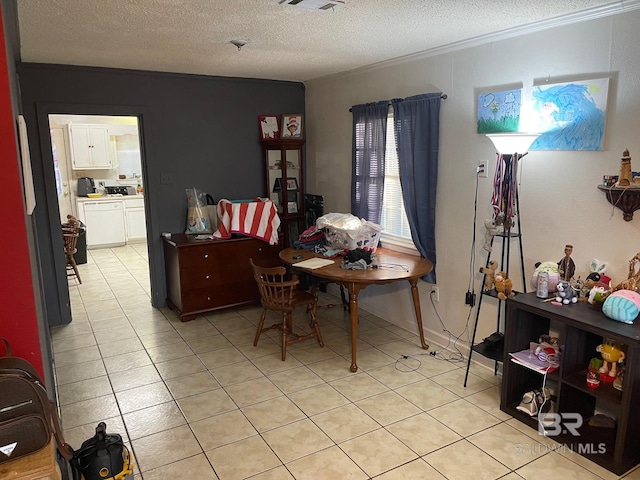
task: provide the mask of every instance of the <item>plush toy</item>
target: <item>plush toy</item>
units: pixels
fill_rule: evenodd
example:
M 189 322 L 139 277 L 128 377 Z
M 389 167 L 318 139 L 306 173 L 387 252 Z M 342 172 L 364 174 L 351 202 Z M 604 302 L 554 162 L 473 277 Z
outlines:
M 590 273 L 586 278 L 580 290 L 580 297 L 589 297 L 591 290 L 595 287 L 596 283 L 600 281 L 603 274 L 608 266 L 608 264 L 600 261 L 596 259 L 592 259 L 590 263 Z
M 499 231 L 496 221 L 489 219 L 484 221 L 485 232 L 484 235 L 484 240 L 483 249 L 489 252 L 493 251 L 492 250 L 492 244 L 491 246 L 492 239 Z
M 587 299 L 588 303 L 593 305 L 604 302 L 605 298 L 606 300 L 607 291 L 604 286 L 600 285 L 594 285 L 589 292 Z
M 537 289 L 538 275 L 541 272 L 547 272 L 549 276 L 548 283 L 548 292 L 551 293 L 556 292 L 556 285 L 560 279 L 560 275 L 557 263 L 549 261 L 547 262 L 540 262 L 536 263 L 536 267 L 532 276 L 531 281 L 531 287 L 535 290 Z
M 618 344 L 610 340 L 606 340 L 603 344 L 598 345 L 596 349 L 601 355 L 604 362 L 599 371 L 601 375 L 600 380 L 607 382 L 613 382 L 617 375 L 617 364 L 623 362 L 625 358 L 625 355 Z
M 512 291 L 512 280 L 508 279 L 506 274 L 504 271 L 500 271 L 495 274 L 495 286 L 497 293 L 498 291 L 497 297 L 502 300 L 505 300 L 510 297 L 512 297 L 516 294 Z
M 557 285 L 557 292 L 556 301 L 566 305 L 570 303 L 576 303 L 578 299 L 577 293 L 573 288 L 568 281 L 560 280 Z
M 489 262 L 488 267 L 481 267 L 479 272 L 485 275 L 484 284 L 484 290 L 487 291 L 492 289 L 494 285 L 495 281 L 495 273 L 498 267 L 498 263 L 493 260 Z

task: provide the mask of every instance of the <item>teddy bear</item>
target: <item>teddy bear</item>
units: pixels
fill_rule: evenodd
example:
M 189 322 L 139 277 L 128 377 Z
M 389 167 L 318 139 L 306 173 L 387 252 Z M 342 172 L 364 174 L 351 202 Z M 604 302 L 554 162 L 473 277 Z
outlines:
M 566 305 L 570 303 L 576 303 L 578 300 L 578 296 L 576 292 L 568 281 L 562 280 L 557 283 L 557 292 L 556 301 Z
M 481 267 L 479 272 L 485 275 L 484 284 L 484 290 L 487 291 L 492 289 L 494 285 L 495 281 L 495 273 L 498 267 L 498 263 L 493 260 L 489 262 L 487 267 Z
M 497 293 L 498 291 L 497 297 L 501 300 L 506 300 L 506 299 L 514 296 L 515 294 L 512 289 L 512 282 L 507 276 L 506 272 L 500 271 L 495 274 L 495 286 Z
M 484 240 L 483 249 L 489 252 L 493 251 L 492 250 L 492 244 L 491 244 L 493 237 L 499 232 L 498 226 L 495 220 L 490 219 L 486 219 L 484 222 L 485 231 L 484 236 Z

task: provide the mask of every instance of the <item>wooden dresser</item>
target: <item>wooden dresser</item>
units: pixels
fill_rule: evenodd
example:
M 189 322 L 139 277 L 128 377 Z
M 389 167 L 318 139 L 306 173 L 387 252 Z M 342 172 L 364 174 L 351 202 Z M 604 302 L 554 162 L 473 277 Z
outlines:
M 248 237 L 208 240 L 195 240 L 194 236 L 182 234 L 172 234 L 171 239 L 163 238 L 168 306 L 179 314 L 182 321 L 193 320 L 197 314 L 217 309 L 258 302 L 260 297 L 249 261 L 251 257 L 256 265 L 266 266 L 282 265 L 278 255 L 282 245 L 272 246 L 261 240 Z

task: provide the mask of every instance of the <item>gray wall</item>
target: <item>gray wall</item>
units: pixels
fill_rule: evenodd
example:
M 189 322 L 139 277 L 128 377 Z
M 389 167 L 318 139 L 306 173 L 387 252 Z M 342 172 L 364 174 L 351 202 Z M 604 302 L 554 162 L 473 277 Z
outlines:
M 35 215 L 48 314 L 50 325 L 68 322 L 70 313 L 65 303 L 64 292 L 66 280 L 59 227 L 59 216 L 49 137 L 47 116 L 51 113 L 138 115 L 140 120 L 151 280 L 153 306 L 165 306 L 166 292 L 160 236 L 162 231 L 181 232 L 185 229 L 186 203 L 185 188 L 196 187 L 209 193 L 217 200 L 221 198 L 238 199 L 264 195 L 263 166 L 259 139 L 258 114 L 304 113 L 305 89 L 301 83 L 80 67 L 36 64 L 22 64 L 18 68 L 22 105 L 28 129 L 38 206 Z M 171 173 L 173 184 L 160 184 L 161 173 Z

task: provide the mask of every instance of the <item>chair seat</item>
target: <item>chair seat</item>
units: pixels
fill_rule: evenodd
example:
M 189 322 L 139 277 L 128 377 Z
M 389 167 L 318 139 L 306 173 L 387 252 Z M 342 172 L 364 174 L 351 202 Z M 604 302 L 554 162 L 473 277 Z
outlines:
M 299 282 L 297 278 L 286 279 L 286 269 L 282 267 L 264 267 L 256 266 L 251 258 L 250 262 L 254 272 L 254 276 L 260 292 L 263 309 L 257 329 L 253 346 L 257 346 L 261 333 L 273 329 L 279 329 L 282 333 L 282 343 L 281 348 L 282 360 L 286 360 L 286 347 L 291 344 L 315 337 L 321 347 L 324 345 L 318 324 L 316 320 L 317 296 L 317 289 L 312 293 L 298 289 Z M 312 330 L 303 334 L 293 333 L 293 314 L 294 309 L 305 306 L 310 316 L 310 325 Z M 281 313 L 282 320 L 266 327 L 264 323 L 268 311 L 276 311 Z

